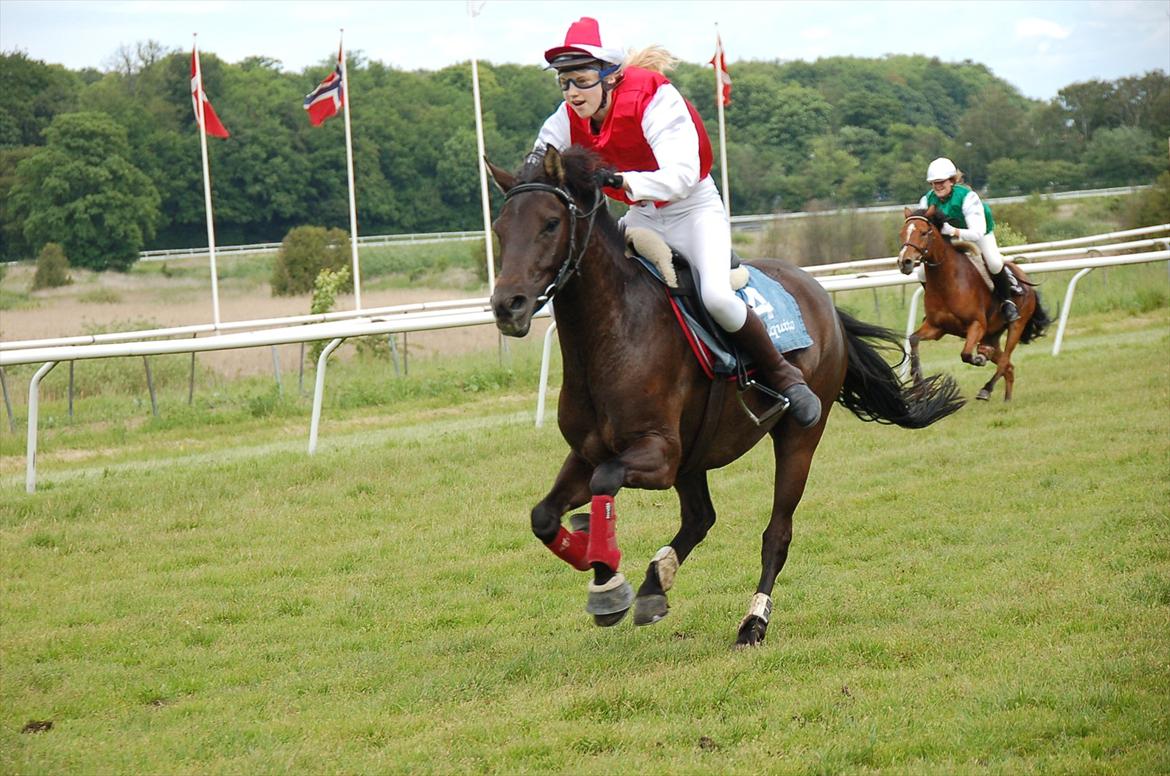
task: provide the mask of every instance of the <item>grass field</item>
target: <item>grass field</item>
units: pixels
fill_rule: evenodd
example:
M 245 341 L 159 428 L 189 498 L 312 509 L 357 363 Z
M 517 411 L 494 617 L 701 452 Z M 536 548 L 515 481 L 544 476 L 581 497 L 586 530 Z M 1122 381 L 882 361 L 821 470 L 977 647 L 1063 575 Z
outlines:
M 318 455 L 306 456 L 307 402 L 256 378 L 206 390 L 187 408 L 173 385 L 156 420 L 139 394 L 93 392 L 69 421 L 59 392 L 46 403 L 38 494 L 23 494 L 23 435 L 3 431 L 0 448 L 0 770 L 4 773 L 1021 773 L 1170 773 L 1170 320 L 1164 265 L 1088 278 L 1060 358 L 1049 357 L 1050 338 L 1017 350 L 1016 401 L 975 403 L 933 428 L 915 432 L 865 424 L 836 407 L 813 466 L 766 644 L 748 652 L 730 648 L 759 572 L 759 537 L 768 516 L 771 460 L 766 445 L 711 477 L 719 523 L 678 574 L 669 618 L 649 628 L 596 629 L 584 612 L 585 580 L 537 544 L 528 531 L 527 511 L 548 487 L 566 449 L 554 425 L 532 429 L 537 343 L 520 343 L 502 366 L 491 356 L 422 363 L 404 380 L 359 359 L 333 370 Z M 635 578 L 676 527 L 674 495 L 623 490 L 617 500 L 624 570 Z M 923 345 L 926 369 L 953 372 L 971 397 L 989 373 L 958 364 L 958 339 Z M 842 295 L 841 305 L 900 328 L 901 291 Z

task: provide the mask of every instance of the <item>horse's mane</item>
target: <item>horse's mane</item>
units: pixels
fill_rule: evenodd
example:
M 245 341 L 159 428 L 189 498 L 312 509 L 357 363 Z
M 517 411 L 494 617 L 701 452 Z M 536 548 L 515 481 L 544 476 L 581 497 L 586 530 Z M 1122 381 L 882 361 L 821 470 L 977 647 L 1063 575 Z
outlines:
M 917 208 L 911 211 L 911 216 L 917 216 L 926 218 L 937 228 L 941 228 L 945 222 L 945 218 L 942 212 L 935 208 L 933 213 L 929 213 L 929 208 Z
M 574 145 L 560 152 L 561 167 L 564 173 L 564 180 L 554 179 L 547 171 L 544 162 L 547 148 L 530 153 L 516 176 L 518 182 L 541 182 L 565 187 L 583 209 L 588 210 L 597 204 L 596 197 L 604 197 L 596 183 L 598 173 L 605 171 L 612 172 L 613 168 L 606 164 L 598 154 L 581 146 Z M 624 242 L 617 224 L 603 205 L 595 221 L 595 229 L 600 230 L 607 240 L 612 240 L 620 251 Z

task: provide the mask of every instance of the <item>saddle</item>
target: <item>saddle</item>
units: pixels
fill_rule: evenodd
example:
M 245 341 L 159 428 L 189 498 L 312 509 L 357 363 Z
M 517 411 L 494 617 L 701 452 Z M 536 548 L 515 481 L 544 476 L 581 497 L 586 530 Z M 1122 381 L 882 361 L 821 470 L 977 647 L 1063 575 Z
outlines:
M 711 317 L 701 300 L 700 280 L 685 257 L 670 248 L 659 235 L 649 230 L 634 228 L 626 231 L 627 255 L 641 262 L 646 269 L 666 286 L 672 309 L 694 354 L 708 377 L 713 379 L 717 375 L 743 375 L 751 364 L 743 361 L 727 333 Z M 754 267 L 742 264 L 733 251 L 729 281 L 733 291 L 762 318 L 778 351 L 784 353 L 808 347 L 812 344 L 796 301 L 781 284 Z
M 988 271 L 978 244 L 973 242 L 962 240 L 952 240 L 952 246 L 967 258 L 972 264 L 983 281 L 989 291 L 994 291 L 994 283 Z

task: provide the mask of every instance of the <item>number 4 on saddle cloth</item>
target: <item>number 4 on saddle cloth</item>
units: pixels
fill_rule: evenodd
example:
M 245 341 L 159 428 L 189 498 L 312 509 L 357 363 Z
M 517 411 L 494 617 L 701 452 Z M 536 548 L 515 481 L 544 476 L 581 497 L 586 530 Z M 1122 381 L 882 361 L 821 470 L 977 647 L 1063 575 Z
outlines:
M 641 263 L 652 275 L 666 286 L 672 308 L 694 355 L 709 378 L 733 376 L 752 367 L 750 361 L 742 365 L 737 362 L 736 353 L 722 329 L 712 320 L 700 301 L 698 277 L 692 272 L 685 258 L 668 247 L 657 234 L 645 229 L 629 229 L 626 234 L 627 254 Z M 732 286 L 738 296 L 755 311 L 765 325 L 774 344 L 782 354 L 809 347 L 813 342 L 805 327 L 799 307 L 790 293 L 778 282 L 754 267 L 738 264 L 738 258 L 733 255 Z

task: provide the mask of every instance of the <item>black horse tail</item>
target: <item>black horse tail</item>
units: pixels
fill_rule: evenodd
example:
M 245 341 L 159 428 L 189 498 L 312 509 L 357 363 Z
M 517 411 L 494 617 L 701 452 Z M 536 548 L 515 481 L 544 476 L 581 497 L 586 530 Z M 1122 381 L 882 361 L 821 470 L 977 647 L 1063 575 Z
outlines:
M 882 355 L 881 350 L 896 351 L 902 355 L 902 338 L 894 331 L 860 321 L 838 309 L 837 313 L 843 325 L 849 349 L 847 371 L 842 389 L 837 401 L 863 420 L 896 425 L 907 428 L 923 428 L 957 411 L 965 404 L 952 377 L 940 375 L 931 376 L 916 386 L 906 386 Z M 868 343 L 867 339 L 877 340 L 885 344 L 878 346 Z
M 1048 312 L 1043 307 L 1039 289 L 1035 289 L 1036 301 L 1035 308 L 1024 329 L 1020 339 L 1021 343 L 1027 344 L 1043 335 L 1046 329 L 1052 322 Z

